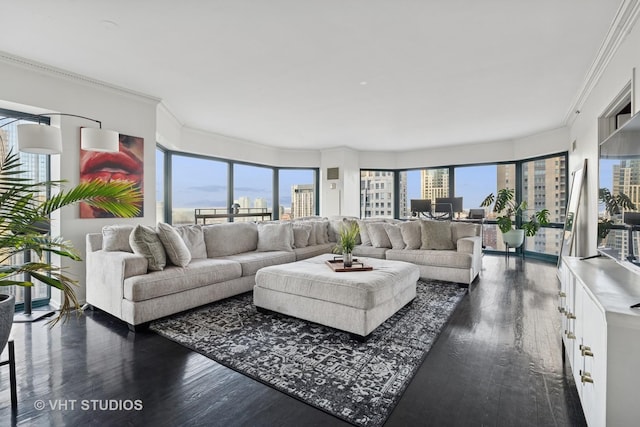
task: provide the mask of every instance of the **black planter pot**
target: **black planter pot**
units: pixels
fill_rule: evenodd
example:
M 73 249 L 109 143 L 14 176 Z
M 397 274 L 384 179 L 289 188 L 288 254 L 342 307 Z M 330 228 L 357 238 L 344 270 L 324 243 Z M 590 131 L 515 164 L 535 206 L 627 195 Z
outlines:
M 15 297 L 12 295 L 0 294 L 0 353 L 3 351 L 9 337 L 13 322 L 13 318 L 15 310 Z

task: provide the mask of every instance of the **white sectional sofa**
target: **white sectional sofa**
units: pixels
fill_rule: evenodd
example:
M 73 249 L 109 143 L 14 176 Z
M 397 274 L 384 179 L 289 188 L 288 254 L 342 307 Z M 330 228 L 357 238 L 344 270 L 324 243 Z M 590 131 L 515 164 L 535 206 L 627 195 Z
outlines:
M 160 223 L 157 228 L 121 225 L 104 227 L 102 233 L 87 234 L 86 272 L 87 303 L 124 320 L 133 331 L 146 325 L 150 321 L 231 296 L 253 290 L 255 283 L 255 274 L 262 267 L 293 262 L 331 252 L 335 245 L 337 233 L 345 222 L 357 220 L 352 218 L 318 218 L 292 222 L 249 223 L 243 222 L 209 225 L 171 226 Z M 420 277 L 469 284 L 474 280 L 480 271 L 482 258 L 479 225 L 433 221 L 416 221 L 414 225 L 400 221 L 358 221 L 361 231 L 361 243 L 354 251 L 354 255 L 410 262 L 419 266 Z

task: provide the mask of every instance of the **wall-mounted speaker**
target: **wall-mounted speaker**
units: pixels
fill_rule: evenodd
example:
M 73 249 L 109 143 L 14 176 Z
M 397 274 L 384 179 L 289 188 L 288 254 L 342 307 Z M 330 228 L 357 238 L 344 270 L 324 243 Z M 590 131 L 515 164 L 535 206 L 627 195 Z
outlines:
M 327 180 L 338 180 L 339 178 L 339 168 L 337 167 L 333 167 L 335 168 L 327 168 Z

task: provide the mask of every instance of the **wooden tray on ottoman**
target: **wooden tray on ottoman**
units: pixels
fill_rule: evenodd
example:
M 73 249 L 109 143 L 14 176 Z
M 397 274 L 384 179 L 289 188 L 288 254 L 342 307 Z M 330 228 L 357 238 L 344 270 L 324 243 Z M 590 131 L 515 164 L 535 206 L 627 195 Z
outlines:
M 327 260 L 326 263 L 333 271 L 338 272 L 344 272 L 365 271 L 369 271 L 373 270 L 373 266 L 368 266 L 361 262 L 359 262 L 354 258 L 352 262 L 352 267 L 345 267 L 343 260 L 337 258 L 333 260 Z

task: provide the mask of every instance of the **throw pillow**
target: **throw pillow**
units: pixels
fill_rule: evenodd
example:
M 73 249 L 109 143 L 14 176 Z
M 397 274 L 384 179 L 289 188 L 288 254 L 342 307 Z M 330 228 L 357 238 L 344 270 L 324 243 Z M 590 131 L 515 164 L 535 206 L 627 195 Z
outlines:
M 116 251 L 133 252 L 133 251 L 129 243 L 129 237 L 134 228 L 134 225 L 110 225 L 102 227 L 103 243 L 103 250 L 108 251 Z
M 165 249 L 168 258 L 172 264 L 183 267 L 189 264 L 191 260 L 191 255 L 188 248 L 178 232 L 171 225 L 164 223 L 158 223 L 157 228 L 157 233 Z
M 328 226 L 328 230 L 329 242 L 337 242 L 339 238 L 339 235 L 342 229 L 343 225 L 343 220 L 341 219 L 330 219 L 329 222 Z
M 385 223 L 381 222 L 372 222 L 370 223 L 366 223 L 367 230 L 369 234 L 371 241 L 371 246 L 379 248 L 390 248 L 392 246 L 387 233 L 384 227 Z
M 294 247 L 297 248 L 303 248 L 309 245 L 309 238 L 311 233 L 313 229 L 312 225 L 300 223 L 293 223 Z
M 451 223 L 452 241 L 457 244 L 458 239 L 465 237 L 471 237 L 479 235 L 479 231 L 480 225 L 474 224 L 472 223 L 456 222 Z
M 422 242 L 421 249 L 449 250 L 455 248 L 454 244 L 451 238 L 451 227 L 449 221 L 443 221 L 421 220 L 421 228 Z
M 253 251 L 257 250 L 257 244 L 258 236 L 256 223 L 250 222 L 233 222 L 229 223 L 214 224 L 203 226 L 204 237 L 208 258 L 213 258 L 231 255 Z
M 258 234 L 257 251 L 292 251 L 293 249 L 291 245 L 293 229 L 291 223 L 269 223 L 265 224 L 259 223 L 257 226 Z
M 207 258 L 206 245 L 205 247 L 204 234 L 201 225 L 181 225 L 181 226 L 174 227 L 185 243 L 191 255 L 191 259 L 203 259 Z
M 366 222 L 362 220 L 357 220 L 358 225 L 360 234 L 361 244 L 365 246 L 371 246 L 372 244 L 371 240 L 366 224 Z
M 399 225 L 386 223 L 383 223 L 383 227 L 387 234 L 390 242 L 393 249 L 404 249 L 406 245 L 405 245 Z
M 314 225 L 314 221 L 305 221 L 304 223 L 310 226 L 311 228 L 310 234 L 308 240 L 308 246 L 313 246 L 317 244 L 318 244 L 316 237 L 316 231 L 315 233 L 316 228 Z
M 405 244 L 405 249 L 412 250 L 420 249 L 422 245 L 421 227 L 419 221 L 414 220 L 412 221 L 407 221 L 403 223 L 399 226 L 401 232 L 402 238 Z
M 130 234 L 129 241 L 134 253 L 145 257 L 148 262 L 148 271 L 162 271 L 166 265 L 166 255 L 164 247 L 158 235 L 154 229 L 150 227 L 142 225 L 137 225 Z

